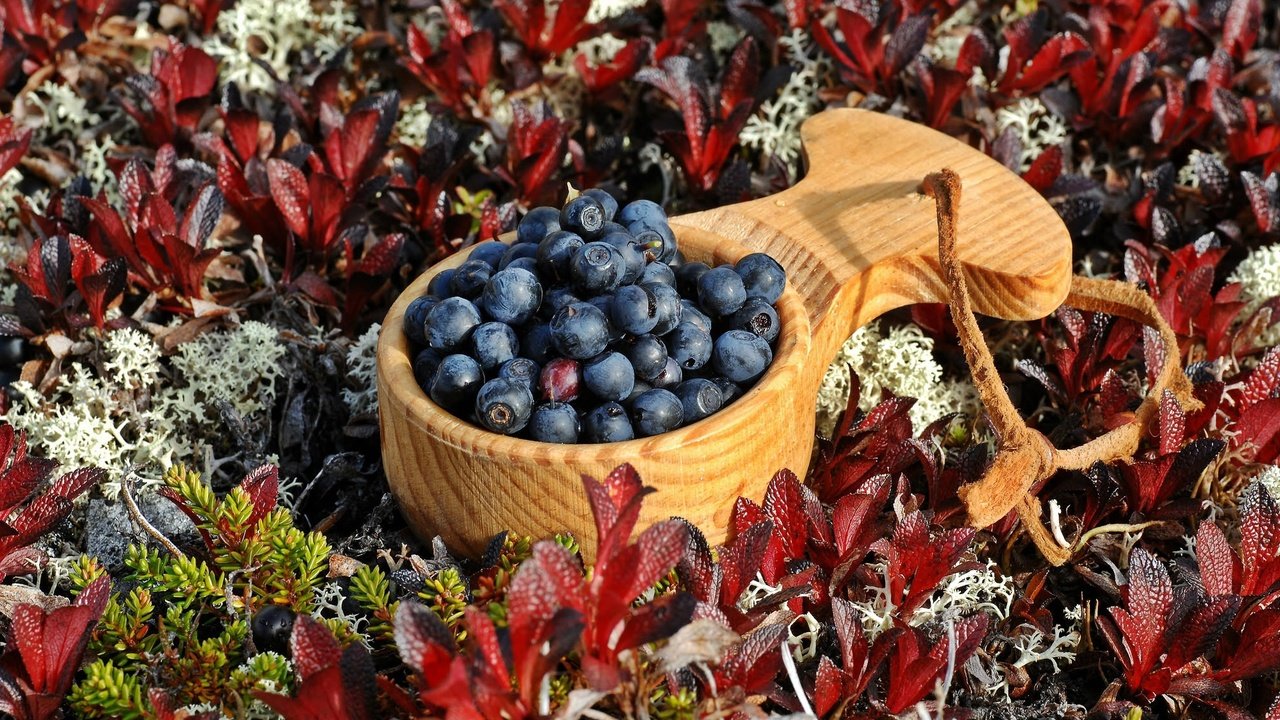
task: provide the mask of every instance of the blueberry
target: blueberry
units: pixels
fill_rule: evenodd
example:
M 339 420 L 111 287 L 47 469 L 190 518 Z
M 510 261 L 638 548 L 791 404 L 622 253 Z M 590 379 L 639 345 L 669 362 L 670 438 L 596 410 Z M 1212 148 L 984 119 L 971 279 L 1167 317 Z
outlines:
M 544 399 L 556 402 L 572 402 L 578 398 L 582 384 L 581 365 L 577 361 L 567 358 L 555 358 L 544 364 L 539 377 L 539 395 Z
M 482 261 L 489 265 L 491 269 L 496 270 L 502 258 L 508 250 L 508 246 L 500 242 L 490 240 L 476 244 L 468 257 L 468 261 Z
M 470 259 L 458 266 L 452 277 L 450 285 L 451 295 L 462 297 L 468 299 L 474 299 L 480 296 L 493 272 L 492 266 L 482 260 Z
M 684 423 L 689 424 L 705 418 L 719 410 L 724 403 L 724 394 L 720 387 L 714 382 L 705 378 L 693 378 L 680 383 L 674 390 L 682 405 Z
M 580 235 L 566 231 L 558 231 L 552 233 L 542 240 L 538 247 L 536 258 L 540 272 L 546 277 L 562 282 L 570 280 L 569 264 L 574 252 L 587 243 Z
M 428 311 L 425 332 L 428 346 L 440 352 L 451 352 L 467 342 L 475 327 L 481 323 L 480 313 L 472 302 L 462 297 L 450 297 L 438 303 Z
M 681 323 L 670 333 L 664 337 L 664 341 L 667 345 L 669 356 L 677 362 L 683 370 L 696 370 L 702 368 L 709 360 L 712 352 L 713 342 L 709 333 L 692 323 Z
M 616 215 L 616 221 L 624 225 L 630 225 L 641 220 L 666 223 L 667 215 L 661 206 L 650 200 L 640 199 L 628 203 L 620 209 Z
M 573 293 L 572 289 L 565 286 L 557 286 L 547 291 L 544 297 L 542 305 L 540 309 L 540 315 L 550 318 L 558 310 L 570 304 L 583 301 L 578 296 Z
M 496 378 L 485 383 L 477 394 L 475 404 L 476 417 L 483 426 L 491 431 L 506 434 L 513 434 L 524 428 L 531 416 L 533 407 L 533 398 L 529 388 L 524 383 L 504 378 Z
M 642 436 L 653 436 L 678 428 L 683 421 L 683 407 L 680 399 L 669 390 L 658 388 L 642 393 L 631 402 L 631 413 L 632 425 L 636 433 Z
M 650 381 L 655 388 L 671 388 L 679 384 L 683 379 L 683 373 L 679 364 L 674 358 L 668 357 L 663 369 L 657 376 Z
M 646 381 L 650 381 L 662 374 L 666 366 L 668 355 L 666 345 L 654 335 L 648 334 L 638 336 L 624 346 L 623 351 L 631 363 L 637 377 Z
M 715 371 L 731 381 L 741 383 L 750 382 L 762 375 L 772 361 L 772 350 L 766 341 L 753 333 L 745 330 L 728 330 L 715 339 L 712 357 L 712 365 Z
M 634 439 L 635 435 L 632 425 L 624 408 L 618 402 L 607 402 L 589 411 L 582 416 L 582 435 L 587 442 L 596 443 L 616 442 Z
M 645 268 L 637 279 L 636 283 L 659 283 L 674 287 L 676 286 L 675 275 L 670 266 L 665 263 L 658 261 L 654 261 L 646 264 Z
M 632 402 L 640 395 L 648 391 L 653 389 L 653 387 L 647 383 L 638 380 L 634 385 L 631 393 L 622 403 L 625 407 L 629 408 Z
M 606 222 L 612 221 L 618 212 L 619 206 L 617 201 L 611 194 L 604 190 L 599 188 L 593 188 L 583 191 L 583 195 L 588 196 L 597 201 L 603 211 Z
M 442 299 L 454 295 L 451 285 L 453 277 L 456 273 L 456 268 L 449 268 L 441 271 L 431 278 L 428 284 L 427 289 L 428 294 Z
M 511 261 L 504 269 L 521 269 L 536 275 L 540 272 L 539 271 L 535 258 L 531 257 L 520 257 Z
M 607 234 L 618 232 L 630 234 L 626 226 L 613 221 L 606 221 L 602 226 L 598 234 L 598 236 L 602 237 Z
M 531 243 L 518 243 L 510 246 L 506 252 L 502 257 L 498 265 L 499 270 L 507 268 L 513 261 L 523 258 L 535 258 L 539 245 Z
M 704 263 L 695 261 L 685 263 L 675 270 L 676 286 L 682 296 L 696 298 L 698 294 L 698 286 L 701 276 L 710 270 L 709 266 Z
M 746 294 L 742 279 L 732 268 L 721 266 L 703 273 L 698 281 L 698 301 L 701 309 L 713 317 L 718 317 L 732 314 L 742 307 L 746 299 Z
M 764 298 L 757 296 L 750 296 L 742 307 L 729 318 L 729 325 L 732 329 L 747 330 L 762 338 L 767 342 L 771 343 L 778 337 L 780 329 L 780 322 L 776 309 Z
M 419 346 L 426 345 L 425 327 L 427 315 L 430 309 L 440 301 L 433 295 L 426 295 L 414 299 L 405 310 L 402 321 L 403 331 L 412 344 Z
M 510 324 L 520 324 L 529 319 L 541 304 L 543 295 L 542 287 L 535 275 L 529 271 L 516 268 L 510 268 L 494 273 L 487 283 L 480 301 L 481 305 L 493 319 Z
M 621 287 L 613 294 L 610 306 L 610 317 L 615 327 L 631 335 L 641 335 L 651 332 L 658 322 L 657 300 L 652 290 L 642 285 L 626 285 Z
M 592 296 L 584 301 L 592 305 L 604 313 L 606 317 L 610 316 L 614 297 L 614 293 L 610 292 Z
M 540 375 L 541 369 L 538 363 L 526 357 L 514 357 L 501 365 L 498 371 L 498 377 L 509 379 L 523 383 L 532 390 L 536 389 Z
M 635 380 L 635 374 L 631 364 L 625 356 L 617 352 L 606 352 L 584 363 L 582 367 L 582 379 L 587 388 L 600 400 L 624 400 L 632 391 Z
M 443 358 L 438 352 L 426 347 L 415 355 L 412 365 L 413 374 L 419 385 L 425 392 L 429 392 L 435 373 Z
M 595 306 L 588 303 L 579 302 L 568 305 L 555 313 L 550 322 L 553 343 L 561 354 L 572 359 L 583 360 L 593 357 L 604 350 L 609 340 L 610 326 L 605 314 Z
M 646 260 L 635 240 L 630 233 L 623 232 L 619 233 L 615 232 L 602 235 L 599 240 L 612 246 L 620 253 L 624 262 L 625 270 L 621 282 L 623 284 L 630 284 L 636 281 L 645 268 Z
M 255 649 L 259 652 L 274 652 L 288 657 L 293 626 L 296 618 L 295 612 L 290 608 L 273 604 L 264 607 L 254 614 L 252 622 L 252 636 Z
M 484 383 L 483 372 L 479 364 L 470 356 L 459 354 L 453 354 L 447 356 L 440 362 L 431 385 L 430 396 L 437 404 L 457 414 L 460 410 L 469 412 L 474 400 L 475 395 Z
M 567 403 L 550 402 L 540 405 L 534 410 L 528 426 L 528 433 L 533 440 L 552 443 L 571 444 L 578 442 L 580 431 L 580 422 L 577 411 Z
M 619 285 L 627 269 L 625 260 L 619 251 L 611 245 L 603 242 L 592 242 L 584 245 L 573 253 L 569 263 L 569 274 L 577 288 L 589 294 L 598 294 L 612 290 Z
M 520 244 L 541 242 L 544 237 L 560 229 L 560 210 L 554 207 L 543 206 L 533 208 L 520 221 L 516 230 L 516 243 Z
M 682 312 L 680 321 L 694 324 L 710 334 L 713 332 L 713 324 L 710 318 L 697 307 L 696 303 L 687 299 L 681 299 Z
M 647 260 L 665 262 L 671 261 L 677 251 L 677 243 L 673 231 L 664 222 L 660 224 L 652 224 L 646 221 L 639 221 L 628 226 L 628 230 L 635 238 Z
M 589 195 L 580 195 L 565 205 L 561 212 L 560 223 L 562 227 L 587 237 L 595 235 L 609 218 L 605 217 L 604 209 L 598 201 Z
M 523 355 L 543 365 L 556 356 L 556 352 L 549 323 L 541 322 L 527 324 L 520 338 L 520 345 Z
M 642 286 L 653 293 L 656 302 L 658 321 L 652 332 L 656 335 L 664 335 L 672 330 L 681 322 L 682 308 L 679 295 L 675 289 L 663 284 L 647 284 Z
M 785 288 L 786 282 L 786 272 L 778 262 L 765 253 L 753 253 L 743 257 L 735 266 L 735 270 L 742 280 L 748 297 L 760 297 L 770 304 L 776 303 Z
M 710 378 L 721 390 L 723 400 L 721 406 L 725 407 L 743 395 L 744 391 L 742 387 L 736 383 L 724 377 L 717 376 Z
M 476 327 L 472 334 L 471 340 L 473 349 L 472 355 L 487 373 L 495 370 L 504 363 L 512 359 L 518 354 L 519 346 L 516 334 L 512 328 L 503 322 L 485 322 Z

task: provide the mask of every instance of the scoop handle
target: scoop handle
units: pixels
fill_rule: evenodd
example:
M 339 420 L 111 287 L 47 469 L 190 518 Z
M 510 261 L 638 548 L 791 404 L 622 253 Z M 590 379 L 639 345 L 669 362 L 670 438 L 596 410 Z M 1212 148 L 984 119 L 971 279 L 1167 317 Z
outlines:
M 905 304 L 948 301 L 937 257 L 937 233 L 934 202 L 918 191 L 925 175 L 948 166 L 959 174 L 964 188 L 958 227 L 958 251 L 977 312 L 1007 319 L 1032 319 L 1046 316 L 1061 304 L 1069 289 L 1071 273 L 1071 236 L 1055 210 L 1025 181 L 984 153 L 928 127 L 883 114 L 850 108 L 821 112 L 807 120 L 800 130 L 808 166 L 806 177 L 789 189 L 768 197 L 675 218 L 671 224 L 713 234 L 775 257 L 788 270 L 788 281 L 804 299 L 811 325 L 813 363 L 818 377 L 847 335 L 876 317 Z

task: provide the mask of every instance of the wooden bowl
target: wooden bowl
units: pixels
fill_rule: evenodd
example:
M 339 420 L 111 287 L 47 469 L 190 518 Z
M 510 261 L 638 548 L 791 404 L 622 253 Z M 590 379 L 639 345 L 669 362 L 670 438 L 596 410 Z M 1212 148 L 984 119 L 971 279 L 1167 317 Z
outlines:
M 783 467 L 804 475 L 813 447 L 816 390 L 832 357 L 851 332 L 886 311 L 912 303 L 948 301 L 938 266 L 934 202 L 917 192 L 924 175 L 948 166 L 960 174 L 964 187 L 958 249 L 978 312 L 1008 319 L 1035 319 L 1059 307 L 1071 281 L 1070 235 L 1054 210 L 1024 181 L 986 155 L 927 127 L 868 111 L 839 108 L 811 117 L 801 129 L 809 167 L 806 177 L 789 190 L 762 199 L 673 218 L 670 222 L 685 255 L 692 260 L 731 262 L 750 252 L 767 252 L 788 270 L 788 285 L 777 306 L 782 326 L 772 366 L 752 389 L 730 406 L 706 419 L 660 436 L 610 444 L 555 445 L 495 435 L 438 408 L 415 383 L 402 315 L 437 272 L 461 264 L 469 253 L 463 251 L 430 268 L 400 295 L 384 321 L 378 351 L 378 390 L 383 457 L 390 484 L 406 519 L 422 538 L 440 535 L 453 550 L 478 555 L 493 535 L 504 530 L 540 537 L 569 530 L 587 550 L 595 547 L 595 528 L 580 480 L 582 473 L 598 478 L 627 461 L 656 492 L 646 500 L 639 527 L 676 515 L 698 525 L 712 544 L 724 541 L 733 500 L 741 495 L 759 500 L 771 476 Z

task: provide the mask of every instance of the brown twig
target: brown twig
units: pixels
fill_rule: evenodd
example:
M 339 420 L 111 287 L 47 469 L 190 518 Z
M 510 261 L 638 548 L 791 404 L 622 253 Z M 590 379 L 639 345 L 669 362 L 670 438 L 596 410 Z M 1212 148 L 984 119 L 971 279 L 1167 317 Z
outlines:
M 127 510 L 132 520 L 140 526 L 144 531 L 158 542 L 170 553 L 176 558 L 184 557 L 184 553 L 146 518 L 141 512 L 132 495 L 132 482 L 135 468 L 131 466 L 126 469 L 121 481 L 121 490 Z
M 923 191 L 936 199 L 940 265 L 950 298 L 950 311 L 983 406 L 997 435 L 997 454 L 981 479 L 958 490 L 972 527 L 988 527 L 1016 509 L 1027 533 L 1040 552 L 1054 565 L 1064 564 L 1077 548 L 1062 548 L 1042 521 L 1040 501 L 1030 489 L 1062 469 L 1084 469 L 1095 463 L 1131 459 L 1158 412 L 1160 399 L 1168 389 L 1185 409 L 1196 410 L 1201 404 L 1192 397 L 1190 384 L 1182 371 L 1176 336 L 1149 296 L 1134 286 L 1123 282 L 1074 277 L 1065 305 L 1124 317 L 1156 329 L 1163 346 L 1165 360 L 1155 383 L 1130 422 L 1076 448 L 1058 450 L 1042 434 L 1027 426 L 1008 396 L 976 320 L 961 264 L 956 254 L 956 230 L 961 189 L 960 178 L 953 170 L 945 169 L 924 178 Z

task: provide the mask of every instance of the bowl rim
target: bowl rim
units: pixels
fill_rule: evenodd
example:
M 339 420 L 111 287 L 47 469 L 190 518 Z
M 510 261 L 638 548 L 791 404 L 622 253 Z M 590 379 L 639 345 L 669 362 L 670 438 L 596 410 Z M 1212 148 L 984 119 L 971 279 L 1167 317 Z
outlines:
M 383 393 L 394 395 L 406 419 L 436 442 L 491 456 L 535 456 L 546 462 L 622 462 L 629 456 L 682 448 L 736 431 L 740 426 L 757 421 L 761 410 L 759 399 L 767 392 L 787 392 L 786 383 L 803 384 L 812 338 L 808 311 L 800 295 L 789 282 L 776 304 L 781 327 L 770 366 L 759 380 L 730 406 L 696 422 L 662 434 L 617 442 L 564 444 L 549 443 L 495 433 L 456 416 L 435 403 L 419 386 L 413 374 L 408 340 L 403 331 L 403 315 L 410 302 L 423 294 L 434 275 L 464 262 L 478 244 L 463 249 L 427 268 L 404 289 L 385 316 L 377 347 L 377 377 L 380 416 L 392 407 L 383 397 Z M 696 260 L 710 258 L 718 262 L 733 262 L 754 251 L 725 237 L 700 229 L 674 225 L 678 218 L 673 218 L 673 229 L 679 233 L 681 250 Z M 510 245 L 515 233 L 506 233 L 497 239 Z M 801 387 L 793 387 L 789 392 L 803 392 Z

